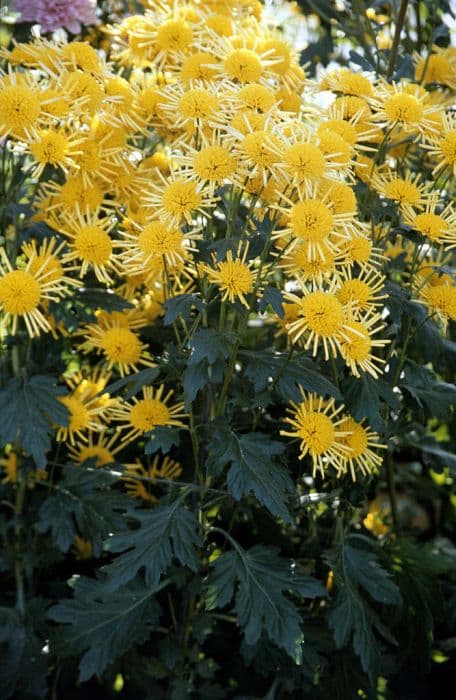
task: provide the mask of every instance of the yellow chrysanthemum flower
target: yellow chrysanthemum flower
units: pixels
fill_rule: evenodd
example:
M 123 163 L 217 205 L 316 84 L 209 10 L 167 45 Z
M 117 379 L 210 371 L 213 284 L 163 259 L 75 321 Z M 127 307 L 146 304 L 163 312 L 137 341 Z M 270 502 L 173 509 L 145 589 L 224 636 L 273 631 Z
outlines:
M 343 409 L 343 404 L 336 409 L 334 398 L 327 401 L 315 394 L 306 394 L 301 386 L 302 402 L 291 402 L 290 416 L 284 419 L 285 423 L 291 426 L 292 430 L 280 430 L 281 435 L 298 439 L 300 452 L 299 459 L 303 459 L 308 453 L 312 461 L 312 474 L 314 478 L 319 471 L 323 478 L 326 470 L 331 467 L 335 468 L 338 472 L 343 472 L 345 462 L 352 450 L 344 440 L 348 433 L 340 428 L 345 419 L 338 416 Z
M 233 251 L 229 249 L 224 260 L 215 263 L 215 267 L 205 266 L 202 268 L 208 277 L 210 282 L 218 286 L 222 294 L 222 302 L 229 300 L 232 304 L 236 299 L 249 308 L 249 303 L 245 297 L 253 291 L 255 282 L 255 272 L 252 268 L 252 262 L 247 262 L 248 246 L 245 246 L 242 252 L 242 245 L 237 250 L 236 257 L 233 257 Z
M 156 389 L 149 387 L 143 388 L 143 398 L 134 397 L 131 403 L 123 402 L 111 410 L 111 417 L 117 421 L 121 422 L 120 429 L 127 430 L 123 438 L 124 443 L 131 441 L 152 431 L 159 426 L 174 426 L 182 428 L 186 427 L 181 419 L 188 416 L 183 410 L 184 406 L 183 401 L 170 406 L 169 402 L 174 392 L 170 389 L 164 396 L 165 388 L 163 384 Z
M 13 268 L 3 248 L 0 248 L 0 309 L 1 313 L 0 328 L 9 330 L 13 335 L 17 332 L 19 320 L 23 320 L 27 331 L 30 337 L 38 336 L 42 332 L 49 332 L 51 328 L 41 309 L 45 306 L 48 301 L 56 301 L 70 293 L 71 288 L 68 284 L 64 276 L 55 277 L 50 270 L 57 258 L 49 248 L 46 252 L 42 247 L 40 253 L 32 249 L 25 267 L 18 269 Z M 38 257 L 43 253 L 43 258 Z
M 360 471 L 363 476 L 378 471 L 383 461 L 381 456 L 374 452 L 372 448 L 381 449 L 385 449 L 386 446 L 378 443 L 378 434 L 363 426 L 364 420 L 360 422 L 355 421 L 351 416 L 344 417 L 339 427 L 345 434 L 341 439 L 347 446 L 350 450 L 349 454 L 346 458 L 343 469 L 341 473 L 349 472 L 353 481 L 356 481 L 357 471 Z
M 122 377 L 134 371 L 138 371 L 139 365 L 151 367 L 155 366 L 145 344 L 141 342 L 139 336 L 129 326 L 128 322 L 124 323 L 118 318 L 100 316 L 97 323 L 86 325 L 81 331 L 86 340 L 79 346 L 85 353 L 95 350 L 104 357 L 107 369 L 116 368 Z
M 169 481 L 177 479 L 182 474 L 182 468 L 180 464 L 166 455 L 163 459 L 157 454 L 153 459 L 150 465 L 145 467 L 138 459 L 135 464 L 128 464 L 122 479 L 125 484 L 126 491 L 130 496 L 154 503 L 158 502 L 157 497 L 152 492 L 157 483 L 157 479 Z

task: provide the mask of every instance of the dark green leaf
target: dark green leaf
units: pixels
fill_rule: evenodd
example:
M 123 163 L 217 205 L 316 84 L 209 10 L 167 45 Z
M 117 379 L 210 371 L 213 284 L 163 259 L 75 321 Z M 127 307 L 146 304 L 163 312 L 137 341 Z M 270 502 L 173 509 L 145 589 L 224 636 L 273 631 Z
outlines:
M 110 395 L 114 395 L 122 389 L 126 387 L 128 388 L 126 393 L 123 399 L 127 400 L 134 396 L 145 386 L 150 386 L 158 376 L 160 370 L 156 367 L 152 367 L 140 371 L 126 377 L 118 380 L 110 384 L 99 393 L 109 393 Z
M 83 288 L 75 292 L 72 298 L 73 301 L 91 309 L 102 309 L 109 312 L 116 311 L 122 311 L 128 309 L 134 308 L 132 303 L 108 289 L 98 288 Z
M 45 657 L 42 651 L 43 644 L 29 624 L 25 624 L 18 613 L 14 608 L 0 607 L 0 697 L 4 700 L 11 698 L 45 698 L 47 694 L 47 688 L 46 677 L 48 672 Z
M 370 71 L 375 71 L 375 67 L 371 65 L 371 63 L 363 56 L 354 50 L 350 50 L 349 53 L 350 60 L 354 63 L 360 66 L 363 70 Z
M 334 605 L 329 611 L 328 620 L 333 633 L 336 646 L 341 649 L 352 638 L 353 649 L 360 659 L 363 669 L 373 680 L 376 676 L 380 653 L 375 633 L 376 630 L 391 643 L 395 643 L 391 634 L 382 622 L 365 593 L 378 602 L 390 605 L 398 605 L 402 602 L 399 590 L 388 572 L 382 568 L 375 553 L 365 547 L 361 549 L 355 546 L 356 541 L 355 537 L 345 539 L 342 533 L 337 545 L 326 557 L 334 573 L 337 589 L 337 593 Z
M 0 392 L 0 440 L 3 445 L 10 442 L 20 444 L 24 450 L 32 455 L 38 467 L 42 468 L 46 467 L 46 454 L 51 446 L 51 437 L 54 433 L 54 424 L 63 425 L 68 425 L 69 414 L 67 408 L 58 400 L 58 396 L 67 393 L 63 388 L 57 387 L 53 378 L 45 375 L 35 375 L 29 379 L 25 377 L 17 377 L 10 380 L 5 389 Z
M 231 465 L 227 473 L 226 480 L 230 492 L 237 501 L 252 493 L 260 503 L 266 507 L 273 514 L 290 522 L 290 516 L 286 503 L 287 498 L 293 487 L 293 483 L 286 471 L 275 461 L 275 457 L 283 453 L 285 448 L 283 444 L 269 439 L 266 434 L 258 433 L 238 434 L 228 428 L 222 428 L 211 430 L 211 441 L 209 447 L 209 453 L 208 468 L 219 474 L 227 464 Z
M 180 441 L 180 432 L 179 428 L 172 426 L 158 426 L 153 430 L 145 435 L 150 438 L 145 448 L 145 454 L 153 454 L 161 450 L 163 454 L 167 454 L 173 446 L 177 446 Z
M 146 586 L 157 586 L 161 575 L 175 559 L 195 572 L 199 566 L 199 560 L 195 549 L 202 544 L 198 531 L 198 522 L 195 515 L 184 507 L 180 499 L 169 505 L 160 505 L 152 510 L 136 510 L 129 514 L 138 521 L 140 527 L 125 534 L 116 535 L 109 539 L 107 546 L 109 551 L 122 554 L 105 568 L 109 576 L 108 585 L 112 591 L 133 579 L 140 570 L 145 569 Z
M 370 426 L 375 430 L 381 432 L 385 429 L 385 424 L 380 414 L 381 408 L 380 391 L 376 381 L 370 376 L 363 373 L 361 378 L 349 377 L 342 382 L 342 391 L 346 405 L 354 419 L 360 421 L 366 417 Z
M 203 360 L 207 360 L 208 364 L 213 364 L 218 360 L 227 358 L 230 352 L 230 345 L 225 334 L 220 333 L 214 329 L 200 329 L 193 335 L 191 343 L 191 353 L 188 362 L 189 365 L 197 365 Z
M 79 666 L 80 672 L 80 681 L 86 681 L 94 675 L 101 676 L 110 664 L 134 645 L 146 641 L 150 633 L 150 628 L 157 624 L 160 609 L 153 597 L 155 589 L 139 584 L 131 584 L 114 592 L 108 591 L 103 582 L 81 576 L 74 584 L 74 598 L 60 602 L 49 610 L 48 614 L 51 619 L 65 625 L 59 631 L 57 638 L 57 649 L 64 655 L 78 655 L 84 652 Z
M 323 396 L 328 395 L 340 399 L 341 395 L 336 387 L 318 371 L 314 363 L 307 358 L 290 358 L 283 354 L 268 352 L 256 352 L 244 351 L 244 355 L 248 358 L 245 374 L 253 384 L 256 391 L 260 391 L 272 385 L 282 398 L 288 400 L 300 401 L 301 397 L 299 386 L 310 392 L 314 391 Z
M 66 467 L 63 471 L 63 477 L 42 504 L 39 513 L 39 526 L 42 533 L 50 530 L 55 545 L 63 552 L 67 552 L 74 542 L 75 536 L 79 535 L 91 542 L 95 557 L 101 553 L 102 541 L 110 532 L 124 528 L 125 524 L 118 511 L 128 509 L 129 501 L 126 496 L 110 488 L 117 478 L 102 470 Z
M 198 311 L 202 311 L 203 307 L 203 301 L 195 294 L 179 294 L 164 302 L 164 307 L 165 311 L 164 322 L 165 325 L 170 325 L 180 317 L 185 320 L 188 320 L 190 316 L 192 308 L 195 307 Z
M 263 631 L 275 644 L 284 649 L 298 664 L 301 660 L 303 635 L 300 624 L 301 620 L 297 607 L 283 594 L 288 591 L 301 598 L 323 596 L 327 593 L 323 587 L 316 579 L 298 574 L 290 562 L 279 557 L 275 549 L 257 545 L 246 551 L 237 544 L 236 548 L 219 556 L 213 565 L 213 570 L 209 577 L 209 588 L 207 604 L 208 609 L 226 606 L 235 595 L 235 609 L 247 643 L 252 644 L 258 641 Z
M 275 312 L 280 318 L 284 318 L 283 298 L 283 294 L 281 290 L 275 287 L 269 286 L 265 286 L 263 297 L 259 300 L 259 312 L 263 314 L 269 304 Z
M 432 371 L 409 360 L 406 364 L 404 370 L 404 378 L 400 384 L 401 388 L 406 390 L 416 401 L 421 407 L 426 407 L 431 417 L 435 416 L 440 417 L 445 417 L 450 407 L 456 405 L 456 386 L 437 379 Z

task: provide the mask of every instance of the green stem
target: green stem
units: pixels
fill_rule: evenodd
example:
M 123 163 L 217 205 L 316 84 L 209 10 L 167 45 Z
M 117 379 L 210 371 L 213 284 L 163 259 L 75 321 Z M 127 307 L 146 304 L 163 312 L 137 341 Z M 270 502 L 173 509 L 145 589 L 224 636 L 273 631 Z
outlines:
M 408 5 L 408 0 L 401 0 L 398 16 L 396 22 L 396 27 L 391 50 L 387 71 L 387 80 L 390 80 L 393 74 L 395 68 L 401 34 Z

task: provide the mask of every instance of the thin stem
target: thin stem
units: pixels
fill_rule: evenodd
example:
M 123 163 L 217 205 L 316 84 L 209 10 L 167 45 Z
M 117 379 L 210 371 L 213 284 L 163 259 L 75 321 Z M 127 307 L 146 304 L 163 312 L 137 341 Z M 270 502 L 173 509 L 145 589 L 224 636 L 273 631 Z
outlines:
M 399 10 L 398 16 L 396 22 L 396 27 L 389 60 L 387 72 L 387 80 L 390 80 L 393 74 L 396 62 L 400 39 L 400 37 L 404 23 L 406 13 L 408 5 L 408 0 L 401 0 L 401 4 Z

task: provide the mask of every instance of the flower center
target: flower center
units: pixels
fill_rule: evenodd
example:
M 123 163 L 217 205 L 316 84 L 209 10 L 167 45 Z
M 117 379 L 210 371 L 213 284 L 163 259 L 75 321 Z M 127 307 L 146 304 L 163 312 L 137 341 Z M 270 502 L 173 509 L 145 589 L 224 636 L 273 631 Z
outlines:
M 225 71 L 231 79 L 237 80 L 242 83 L 247 83 L 256 82 L 262 76 L 263 70 L 260 60 L 254 52 L 248 49 L 242 48 L 231 52 L 224 62 Z
M 238 260 L 221 262 L 219 266 L 219 271 L 221 286 L 226 288 L 231 293 L 236 296 L 250 292 L 253 287 L 253 274 L 247 265 Z
M 36 309 L 40 301 L 41 293 L 41 286 L 31 273 L 19 270 L 15 270 L 7 273 L 0 279 L 0 303 L 3 307 L 5 312 L 17 315 L 24 315 Z
M 112 242 L 107 232 L 100 227 L 94 225 L 90 225 L 81 228 L 76 235 L 74 241 L 75 248 L 80 258 L 90 263 L 97 265 L 104 265 L 109 259 L 112 252 Z
M 300 437 L 305 443 L 309 451 L 312 456 L 318 456 L 323 454 L 330 448 L 334 441 L 335 436 L 335 432 L 333 424 L 329 417 L 322 413 L 311 411 L 299 417 L 300 426 L 297 431 Z
M 320 200 L 314 199 L 310 199 L 302 202 L 299 202 L 292 207 L 290 214 L 290 228 L 293 234 L 298 237 L 314 243 L 321 242 L 332 232 L 334 220 L 331 212 L 327 206 Z
M 328 292 L 315 291 L 309 294 L 301 300 L 301 312 L 305 319 L 310 330 L 321 336 L 326 337 L 333 336 L 340 331 L 344 320 L 344 313 L 342 305 L 335 295 Z
M 11 131 L 18 135 L 22 135 L 24 130 L 34 125 L 38 118 L 41 110 L 40 102 L 36 94 L 31 88 L 21 85 L 9 85 L 0 90 L 0 125 L 4 125 L 8 131 Z
M 138 237 L 138 245 L 142 253 L 147 256 L 154 255 L 162 256 L 172 252 L 179 251 L 182 246 L 183 237 L 181 231 L 177 229 L 170 229 L 159 222 L 153 222 L 144 228 Z
M 141 345 L 139 340 L 135 334 L 127 328 L 115 327 L 105 331 L 101 340 L 100 345 L 109 359 L 114 362 L 122 363 L 133 364 L 139 361 L 141 353 Z
M 167 425 L 171 419 L 171 415 L 166 405 L 161 401 L 157 399 L 150 399 L 146 398 L 141 400 L 132 407 L 129 418 L 131 425 L 135 428 L 145 432 L 149 431 L 159 425 Z

